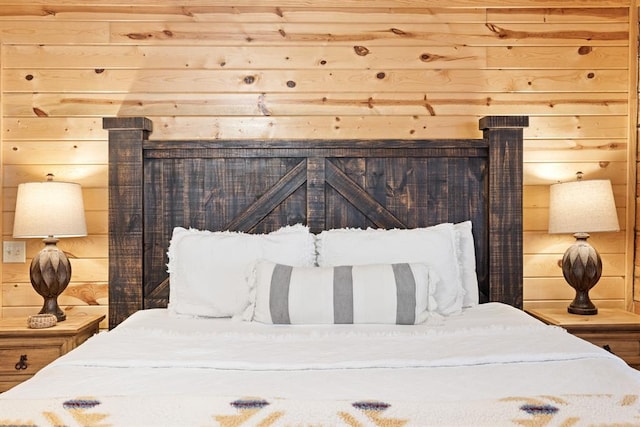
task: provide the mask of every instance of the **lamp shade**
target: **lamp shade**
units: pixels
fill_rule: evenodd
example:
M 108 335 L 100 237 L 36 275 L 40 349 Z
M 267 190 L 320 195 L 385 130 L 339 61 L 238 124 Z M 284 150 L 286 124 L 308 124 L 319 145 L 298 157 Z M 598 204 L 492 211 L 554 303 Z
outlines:
M 549 223 L 549 233 L 582 233 L 619 231 L 619 225 L 611 183 L 609 180 L 580 180 L 576 181 L 551 185 L 550 190 Z
M 81 186 L 76 183 L 48 181 L 19 184 L 18 188 L 13 233 L 13 237 L 20 238 L 71 237 L 87 236 L 87 232 Z

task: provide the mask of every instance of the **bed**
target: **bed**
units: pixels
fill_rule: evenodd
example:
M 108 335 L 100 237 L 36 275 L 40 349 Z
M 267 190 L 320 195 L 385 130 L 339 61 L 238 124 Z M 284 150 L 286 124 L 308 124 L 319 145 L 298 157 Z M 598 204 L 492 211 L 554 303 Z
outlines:
M 48 366 L 30 380 L 0 395 L 0 425 L 98 425 L 137 426 L 342 425 L 346 426 L 433 425 L 640 425 L 640 374 L 615 355 L 525 314 L 522 310 L 522 139 L 527 117 L 490 116 L 479 120 L 482 139 L 458 140 L 163 141 L 150 139 L 153 123 L 145 118 L 104 118 L 104 127 L 109 130 L 109 159 L 110 328 Z

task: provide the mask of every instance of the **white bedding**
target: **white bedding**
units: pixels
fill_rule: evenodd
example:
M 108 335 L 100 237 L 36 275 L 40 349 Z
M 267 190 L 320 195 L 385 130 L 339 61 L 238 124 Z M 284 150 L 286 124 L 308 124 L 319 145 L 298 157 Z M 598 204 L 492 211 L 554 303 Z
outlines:
M 422 412 L 431 407 L 430 422 L 465 425 L 481 425 L 483 415 L 500 414 L 495 402 L 542 402 L 551 396 L 559 408 L 579 408 L 578 421 L 591 421 L 611 410 L 625 422 L 640 422 L 640 372 L 631 369 L 619 358 L 558 328 L 545 325 L 508 305 L 491 303 L 465 309 L 462 315 L 431 319 L 425 324 L 408 326 L 386 325 L 269 325 L 225 319 L 193 319 L 172 317 L 163 309 L 149 310 L 136 313 L 111 332 L 99 334 L 42 370 L 32 379 L 0 395 L 0 426 L 7 416 L 28 407 L 41 415 L 65 399 L 90 396 L 104 401 L 114 425 L 154 425 L 151 418 L 131 414 L 133 401 L 142 412 L 154 413 L 168 425 L 184 425 L 157 409 L 152 411 L 151 404 L 167 409 L 180 402 L 189 406 L 205 400 L 210 408 L 224 407 L 231 414 L 243 411 L 228 403 L 244 397 L 253 397 L 281 405 L 283 414 L 274 425 L 307 418 L 322 424 L 336 424 L 335 420 L 312 417 L 313 407 L 323 413 L 349 415 L 335 406 L 348 402 L 356 417 L 369 412 L 354 408 L 353 401 L 393 402 L 394 408 L 406 408 L 404 417 L 410 425 L 421 425 Z M 521 404 L 513 409 L 522 413 L 499 416 L 486 425 L 513 425 L 513 416 L 538 417 L 550 414 L 523 412 Z M 208 414 L 209 425 L 225 425 L 218 418 Z M 567 415 L 561 411 L 553 414 L 553 420 L 560 420 Z M 450 418 L 434 416 L 448 408 Z M 195 417 L 203 408 L 188 410 Z M 615 406 L 626 401 L 624 412 Z M 596 398 L 603 408 L 593 403 Z

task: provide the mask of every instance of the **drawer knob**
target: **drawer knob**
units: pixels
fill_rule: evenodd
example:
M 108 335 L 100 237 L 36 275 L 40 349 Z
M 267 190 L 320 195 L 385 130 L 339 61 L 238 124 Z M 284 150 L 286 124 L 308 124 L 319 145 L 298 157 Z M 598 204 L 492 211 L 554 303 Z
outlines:
M 19 363 L 18 361 L 15 365 L 15 369 L 18 370 L 26 370 L 28 366 L 27 361 L 27 355 L 21 355 L 20 358 Z

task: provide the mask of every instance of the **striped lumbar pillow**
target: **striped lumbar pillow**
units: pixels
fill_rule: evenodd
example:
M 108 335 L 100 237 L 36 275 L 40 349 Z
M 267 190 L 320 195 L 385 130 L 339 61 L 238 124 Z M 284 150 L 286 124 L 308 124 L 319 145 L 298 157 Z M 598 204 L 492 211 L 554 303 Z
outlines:
M 436 310 L 434 296 L 436 276 L 426 264 L 408 263 L 326 267 L 293 267 L 259 260 L 255 266 L 250 280 L 253 291 L 253 320 L 265 323 L 290 324 L 339 324 L 361 323 L 416 324 L 426 321 L 429 311 Z

